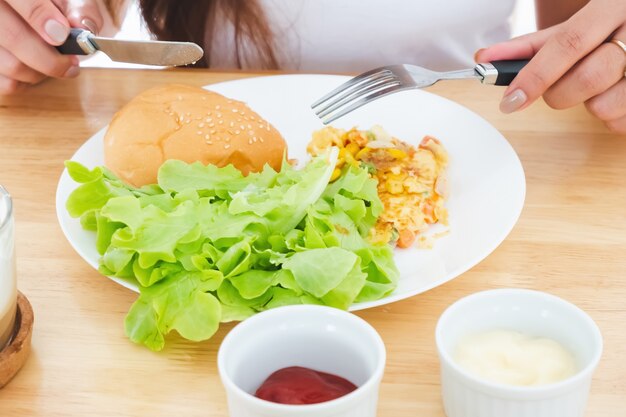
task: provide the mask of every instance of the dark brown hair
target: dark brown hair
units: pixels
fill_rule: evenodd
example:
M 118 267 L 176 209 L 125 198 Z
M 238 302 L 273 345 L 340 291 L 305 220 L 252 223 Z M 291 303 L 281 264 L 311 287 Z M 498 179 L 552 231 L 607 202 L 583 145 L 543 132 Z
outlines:
M 273 37 L 264 12 L 257 0 L 139 0 L 142 15 L 149 30 L 158 40 L 187 41 L 197 43 L 205 50 L 205 58 L 194 65 L 200 67 L 210 67 L 211 39 L 218 23 L 216 19 L 221 15 L 231 22 L 235 31 L 235 51 L 238 68 L 242 68 L 245 61 L 245 48 L 251 46 L 255 48 L 263 68 L 268 69 L 276 69 L 278 65 L 273 46 Z M 108 9 L 116 9 L 115 5 L 123 0 L 107 0 Z

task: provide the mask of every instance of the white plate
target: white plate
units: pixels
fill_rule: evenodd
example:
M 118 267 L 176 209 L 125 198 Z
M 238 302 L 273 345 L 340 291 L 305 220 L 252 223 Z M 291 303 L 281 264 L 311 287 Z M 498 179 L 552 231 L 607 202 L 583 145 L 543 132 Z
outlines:
M 380 300 L 352 305 L 351 311 L 382 305 L 410 297 L 440 285 L 458 276 L 484 259 L 504 240 L 515 224 L 522 210 L 525 194 L 525 177 L 519 158 L 505 138 L 485 120 L 458 104 L 427 92 L 415 90 L 395 94 L 378 100 L 338 120 L 333 126 L 348 128 L 355 126 L 365 129 L 377 124 L 383 126 L 389 133 L 409 143 L 418 144 L 424 135 L 431 135 L 441 140 L 450 155 L 448 175 L 451 193 L 447 206 L 449 211 L 450 234 L 435 241 L 434 249 L 396 249 L 395 259 L 401 274 L 397 289 L 389 296 Z M 307 159 L 305 148 L 313 131 L 323 126 L 310 109 L 310 104 L 327 92 L 348 79 L 349 77 L 325 75 L 283 75 L 239 80 L 210 85 L 206 88 L 246 102 L 280 131 L 288 142 L 290 158 Z M 73 247 L 92 267 L 97 268 L 99 257 L 95 247 L 95 233 L 82 230 L 79 220 L 71 218 L 65 209 L 65 201 L 76 186 L 65 169 L 59 181 L 56 198 L 57 214 L 62 230 Z M 102 148 L 103 129 L 85 142 L 71 158 L 91 168 L 103 164 Z M 134 283 L 111 278 L 136 292 L 137 288 Z

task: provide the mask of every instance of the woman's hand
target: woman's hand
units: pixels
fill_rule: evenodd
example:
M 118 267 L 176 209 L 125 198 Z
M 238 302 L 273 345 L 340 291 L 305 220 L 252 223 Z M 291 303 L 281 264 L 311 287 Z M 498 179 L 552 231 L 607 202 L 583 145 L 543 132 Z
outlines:
M 96 0 L 71 1 L 67 0 L 0 0 L 0 95 L 14 93 L 29 85 L 37 84 L 47 77 L 74 77 L 79 74 L 78 57 L 61 55 L 55 48 L 66 40 L 71 27 L 82 27 L 96 33 L 102 27 L 103 17 Z
M 604 122 L 613 132 L 626 133 L 626 52 L 617 43 L 609 42 L 612 38 L 626 43 L 626 0 L 591 0 L 587 5 L 565 22 L 541 31 L 516 38 L 478 51 L 475 58 L 479 62 L 487 62 L 496 60 L 532 58 L 525 68 L 519 73 L 505 92 L 500 107 L 503 112 L 509 113 L 525 108 L 541 96 L 551 108 L 564 109 L 584 102 L 589 111 Z

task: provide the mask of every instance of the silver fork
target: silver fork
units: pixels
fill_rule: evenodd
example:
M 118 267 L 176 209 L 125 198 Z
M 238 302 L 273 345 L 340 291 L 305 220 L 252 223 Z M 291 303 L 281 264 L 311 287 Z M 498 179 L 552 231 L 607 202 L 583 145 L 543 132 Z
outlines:
M 380 67 L 366 72 L 351 79 L 313 103 L 311 107 L 324 124 L 328 124 L 345 115 L 374 100 L 396 92 L 425 87 L 435 84 L 438 80 L 466 79 L 477 78 L 484 84 L 499 85 L 509 85 L 521 69 L 527 64 L 529 60 L 511 60 L 509 61 L 497 61 L 477 64 L 474 68 L 445 72 L 437 72 L 417 66 L 405 64 Z

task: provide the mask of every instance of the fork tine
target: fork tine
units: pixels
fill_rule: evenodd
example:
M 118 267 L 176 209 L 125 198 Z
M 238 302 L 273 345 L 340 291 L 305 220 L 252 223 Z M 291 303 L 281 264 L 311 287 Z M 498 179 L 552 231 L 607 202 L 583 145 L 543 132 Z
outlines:
M 413 88 L 412 86 L 404 85 L 400 84 L 396 84 L 388 87 L 381 90 L 378 90 L 364 97 L 348 106 L 333 114 L 326 118 L 322 118 L 322 122 L 326 125 L 343 116 L 346 114 L 351 112 L 372 101 L 398 91 L 407 90 Z
M 372 92 L 386 87 L 400 84 L 400 81 L 395 76 L 392 75 L 386 76 L 373 80 L 370 82 L 361 83 L 358 87 L 354 87 L 339 95 L 333 100 L 325 103 L 324 107 L 315 109 L 316 115 L 321 118 L 347 103 Z
M 319 105 L 350 87 L 360 83 L 364 81 L 374 75 L 378 73 L 391 73 L 386 67 L 380 67 L 365 72 L 349 80 L 333 90 L 315 102 L 310 106 L 313 108 L 318 107 Z

